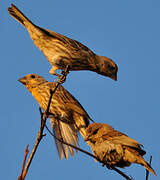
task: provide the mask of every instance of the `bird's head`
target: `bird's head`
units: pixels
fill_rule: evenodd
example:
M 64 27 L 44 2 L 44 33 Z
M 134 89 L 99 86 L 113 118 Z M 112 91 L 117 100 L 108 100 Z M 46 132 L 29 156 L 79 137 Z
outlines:
M 44 78 L 39 75 L 32 73 L 34 74 L 29 74 L 17 80 L 20 82 L 30 91 L 31 91 L 31 89 L 37 86 L 46 82 L 47 82 Z
M 107 76 L 116 81 L 117 81 L 117 77 L 118 67 L 115 62 L 111 59 L 107 57 L 103 56 L 97 56 L 98 61 L 96 65 L 97 65 L 98 69 L 98 72 L 97 73 L 102 75 Z
M 99 138 L 101 134 L 102 133 L 99 133 L 102 126 L 102 124 L 100 123 L 92 123 L 91 126 L 90 124 L 86 130 L 86 134 L 85 141 L 95 142 L 97 138 Z

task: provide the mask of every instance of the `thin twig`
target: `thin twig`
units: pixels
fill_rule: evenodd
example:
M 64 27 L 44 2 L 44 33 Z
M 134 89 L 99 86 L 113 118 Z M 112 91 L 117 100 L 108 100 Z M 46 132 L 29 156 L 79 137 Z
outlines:
M 149 176 L 149 172 L 146 168 L 146 180 L 148 180 Z M 149 166 L 150 165 L 151 165 L 152 160 L 152 156 L 150 156 Z
M 63 140 L 56 137 L 56 135 L 51 132 L 47 126 L 46 124 L 45 126 L 46 128 L 49 133 L 56 139 L 60 142 L 77 150 L 82 152 L 83 153 L 84 153 L 90 156 L 98 161 L 103 164 L 104 164 L 106 163 L 100 160 L 100 159 L 89 152 L 86 151 L 80 148 L 68 143 L 63 141 Z M 127 180 L 133 180 L 124 173 L 115 167 L 113 166 L 111 167 L 110 168 L 115 171 L 122 176 Z
M 28 147 L 30 146 L 28 144 L 25 150 L 25 153 L 22 167 L 21 174 L 18 178 L 18 180 L 22 180 L 22 178 L 25 166 L 28 153 L 29 153 Z
M 47 108 L 45 112 L 43 114 L 40 107 L 41 121 L 40 130 L 39 130 L 36 141 L 31 154 L 25 167 L 24 173 L 19 176 L 22 178 L 17 180 L 24 180 L 25 178 L 31 163 L 33 158 L 35 154 L 39 144 L 42 139 L 45 135 L 43 135 L 44 128 L 46 123 L 46 121 L 48 117 L 50 106 L 53 95 L 56 91 L 59 85 L 63 83 L 64 83 L 65 80 L 68 73 L 69 66 L 67 66 L 65 71 L 64 71 L 62 75 L 57 82 L 55 87 L 54 90 L 50 90 L 50 96 Z
M 37 149 L 40 142 L 44 136 L 43 134 L 44 126 L 46 124 L 42 123 L 45 122 L 45 119 L 41 118 L 41 124 L 40 129 L 38 133 L 36 141 L 31 154 L 26 165 L 22 178 L 22 180 L 26 179 L 25 178 L 31 163 L 33 158 L 35 154 Z

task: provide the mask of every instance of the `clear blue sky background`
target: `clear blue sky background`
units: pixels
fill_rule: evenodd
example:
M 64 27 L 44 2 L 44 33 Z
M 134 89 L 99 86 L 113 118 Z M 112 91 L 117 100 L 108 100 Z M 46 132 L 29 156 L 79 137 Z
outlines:
M 40 117 L 37 103 L 31 95 L 17 80 L 19 78 L 29 73 L 37 73 L 43 76 L 50 81 L 56 79 L 48 73 L 51 66 L 41 52 L 34 45 L 29 36 L 27 31 L 8 14 L 7 9 L 12 2 L 19 7 L 34 23 L 40 26 L 57 32 L 82 42 L 98 54 L 110 57 L 118 64 L 119 69 L 117 82 L 92 72 L 71 72 L 64 87 L 72 93 L 81 103 L 92 118 L 97 122 L 107 123 L 143 144 L 146 151 L 145 159 L 148 160 L 151 154 L 153 157 L 152 165 L 159 177 L 160 153 L 160 142 L 159 138 L 160 120 L 160 82 L 159 78 L 160 58 L 160 0 L 136 0 L 132 1 L 124 0 L 103 0 L 99 1 L 83 0 L 79 1 L 71 0 L 64 1 L 58 0 L 32 1 L 34 0 L 19 1 L 1 0 L 0 5 L 0 41 L 0 60 L 1 94 L 0 92 L 1 106 L 0 111 L 1 115 L 0 136 L 1 136 L 0 165 L 1 172 L 0 179 L 16 179 L 20 173 L 26 145 L 30 145 L 29 149 L 32 149 L 39 127 Z M 44 180 L 55 179 L 73 179 L 80 180 L 84 179 L 88 180 L 107 179 L 113 180 L 118 179 L 124 179 L 115 172 L 108 170 L 97 163 L 91 158 L 80 152 L 75 157 L 60 161 L 55 148 L 53 139 L 47 132 L 47 136 L 41 142 L 26 179 Z M 124 172 L 136 179 L 145 179 L 145 172 L 142 166 L 132 165 L 131 167 L 124 169 Z M 87 150 L 90 150 L 81 138 L 81 147 Z M 149 179 L 159 179 L 151 175 Z

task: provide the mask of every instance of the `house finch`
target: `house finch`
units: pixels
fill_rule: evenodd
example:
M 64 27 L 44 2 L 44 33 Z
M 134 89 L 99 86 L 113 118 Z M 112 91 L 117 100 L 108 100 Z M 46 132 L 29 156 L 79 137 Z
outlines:
M 11 7 L 8 8 L 9 14 L 13 17 L 27 29 L 34 43 L 44 54 L 52 66 L 50 73 L 54 75 L 58 75 L 56 72 L 57 69 L 61 69 L 63 70 L 68 66 L 69 66 L 69 70 L 88 70 L 96 72 L 102 75 L 107 76 L 115 80 L 117 80 L 117 74 L 118 68 L 117 66 L 110 58 L 102 56 L 97 55 L 93 52 L 90 49 L 79 42 L 71 39 L 55 32 L 49 31 L 51 30 L 44 29 L 33 24 L 16 6 L 12 4 Z
M 50 122 L 54 132 L 57 138 L 62 139 L 63 139 L 63 141 L 73 145 L 76 146 L 78 145 L 78 131 L 84 138 L 85 136 L 85 130 L 88 125 L 89 125 L 89 121 L 90 117 L 78 101 L 64 88 L 60 85 L 57 89 L 52 98 L 49 111 Z M 53 89 L 57 86 L 55 82 L 49 82 L 42 77 L 36 74 L 29 74 L 19 79 L 19 83 L 20 81 L 32 94 L 39 104 L 41 108 L 45 111 L 47 108 L 49 102 L 50 96 L 50 90 L 55 90 Z M 55 139 L 56 146 L 59 154 L 60 159 L 62 159 L 64 154 L 66 159 L 67 159 L 69 155 L 69 150 L 72 156 L 74 156 L 74 154 L 73 150 L 69 145 L 69 147 L 60 142 Z
M 110 167 L 115 166 L 123 168 L 132 164 L 130 163 L 135 163 L 139 164 L 143 166 L 149 171 L 156 175 L 154 171 L 150 165 L 143 159 L 143 155 L 146 153 L 141 147 L 142 145 L 138 142 L 124 134 L 120 132 L 115 130 L 110 126 L 106 124 L 100 123 L 94 123 L 90 125 L 89 125 L 87 129 L 86 130 L 86 136 L 85 141 L 89 142 L 89 143 L 94 154 L 96 156 L 102 161 L 103 161 L 105 165 L 109 168 Z

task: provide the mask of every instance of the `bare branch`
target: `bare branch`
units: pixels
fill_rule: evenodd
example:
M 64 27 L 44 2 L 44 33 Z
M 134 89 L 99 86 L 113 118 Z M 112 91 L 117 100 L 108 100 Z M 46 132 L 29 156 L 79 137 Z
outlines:
M 43 120 L 43 115 L 41 110 L 40 109 L 41 117 L 41 122 L 40 129 L 38 133 L 36 141 L 30 156 L 27 163 L 25 167 L 25 169 L 22 176 L 22 180 L 26 179 L 25 178 L 31 163 L 33 158 L 35 154 L 39 144 L 42 138 L 44 137 L 43 132 L 46 120 L 44 118 Z
M 146 180 L 148 180 L 149 176 L 149 172 L 146 168 Z M 149 166 L 150 165 L 151 165 L 152 160 L 152 156 L 150 156 Z
M 28 144 L 25 150 L 25 153 L 22 167 L 21 174 L 18 178 L 18 180 L 22 180 L 22 178 L 25 166 L 27 157 L 29 150 L 28 149 L 29 145 Z

